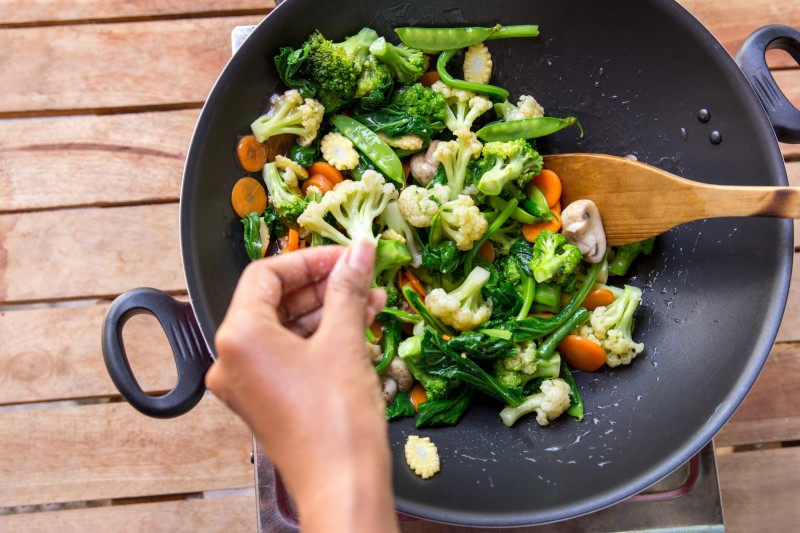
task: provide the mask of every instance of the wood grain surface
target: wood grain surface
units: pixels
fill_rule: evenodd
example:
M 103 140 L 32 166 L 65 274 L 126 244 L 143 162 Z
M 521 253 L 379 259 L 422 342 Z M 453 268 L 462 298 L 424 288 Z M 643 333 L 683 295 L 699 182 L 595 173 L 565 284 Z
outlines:
M 178 201 L 183 164 L 200 107 L 230 54 L 230 31 L 234 26 L 256 24 L 275 6 L 273 0 L 113 0 L 6 0 L 0 7 L 0 218 L 0 532 L 89 531 L 207 532 L 255 531 L 251 435 L 241 422 L 210 395 L 190 414 L 169 421 L 148 419 L 120 400 L 104 368 L 99 339 L 102 320 L 111 298 L 133 287 L 151 286 L 183 296 L 185 287 L 178 244 Z M 800 262 L 796 260 L 786 312 L 771 357 L 746 400 L 716 438 L 727 532 L 794 531 L 800 518 L 800 419 L 795 412 L 800 400 Z M 682 4 L 734 55 L 748 34 L 762 25 L 778 23 L 800 27 L 800 3 L 792 0 L 682 0 Z M 175 381 L 175 372 L 163 333 L 152 319 L 136 317 L 125 330 L 125 342 L 141 385 L 150 392 L 166 391 Z M 784 52 L 767 54 L 776 81 L 795 105 L 800 107 L 800 66 Z M 781 144 L 791 185 L 800 186 L 800 145 Z

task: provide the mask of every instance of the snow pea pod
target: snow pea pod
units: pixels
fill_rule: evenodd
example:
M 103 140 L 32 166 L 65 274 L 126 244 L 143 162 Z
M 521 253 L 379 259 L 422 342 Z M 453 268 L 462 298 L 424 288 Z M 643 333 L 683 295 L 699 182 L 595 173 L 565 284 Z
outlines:
M 499 24 L 493 27 L 430 28 L 414 27 L 404 27 L 396 28 L 395 31 L 403 43 L 407 46 L 426 51 L 440 51 L 454 49 L 460 49 L 492 39 L 520 37 L 536 37 L 540 34 L 538 25 L 521 25 L 503 26 Z
M 437 71 L 442 81 L 449 86 L 454 88 L 472 92 L 484 95 L 496 103 L 501 103 L 507 100 L 509 95 L 509 91 L 503 88 L 492 85 L 474 82 L 470 82 L 454 78 L 446 69 L 447 64 L 452 58 L 458 50 L 454 49 L 441 52 L 437 60 Z
M 581 138 L 583 134 L 583 130 L 576 117 L 571 116 L 562 119 L 554 117 L 540 117 L 517 120 L 494 122 L 487 125 L 477 131 L 476 135 L 485 142 L 502 141 L 509 141 L 521 138 L 528 139 L 549 135 L 567 127 L 574 125 L 579 127 Z
M 337 115 L 331 118 L 332 124 L 346 137 L 385 175 L 401 187 L 405 185 L 405 174 L 403 170 L 401 161 L 392 148 L 367 127 L 354 119 L 344 115 Z

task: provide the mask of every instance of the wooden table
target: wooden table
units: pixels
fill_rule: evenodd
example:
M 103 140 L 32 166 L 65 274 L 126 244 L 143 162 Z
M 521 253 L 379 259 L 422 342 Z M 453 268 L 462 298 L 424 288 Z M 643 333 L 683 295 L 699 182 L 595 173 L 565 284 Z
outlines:
M 184 159 L 199 109 L 230 53 L 230 29 L 259 22 L 272 6 L 271 0 L 114 0 L 3 0 L 0 9 L 0 532 L 77 531 L 254 531 L 256 524 L 250 432 L 211 395 L 185 417 L 166 421 L 144 418 L 119 398 L 104 369 L 99 344 L 101 322 L 110 300 L 127 289 L 150 285 L 180 296 L 186 294 L 178 245 L 178 197 Z M 729 531 L 791 531 L 800 521 L 800 316 L 800 266 L 796 268 L 788 309 L 768 364 L 742 407 L 716 438 L 724 508 Z M 683 4 L 701 20 L 732 54 L 751 31 L 770 22 L 800 26 L 800 4 L 795 0 L 683 0 Z M 165 339 L 150 318 L 136 317 L 125 332 L 135 371 L 148 391 L 168 390 L 175 380 Z M 800 105 L 800 69 L 785 53 L 770 54 L 775 76 L 796 105 Z M 791 182 L 800 186 L 800 145 L 783 147 Z

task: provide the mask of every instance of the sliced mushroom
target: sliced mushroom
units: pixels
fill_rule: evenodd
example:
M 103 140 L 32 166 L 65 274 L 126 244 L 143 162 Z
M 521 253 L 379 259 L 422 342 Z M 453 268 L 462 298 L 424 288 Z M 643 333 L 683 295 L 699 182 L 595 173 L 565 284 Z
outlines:
M 373 344 L 369 342 L 366 342 L 367 353 L 370 359 L 373 364 L 377 364 L 381 360 L 383 353 L 381 347 L 377 344 Z
M 562 225 L 562 233 L 568 241 L 578 247 L 583 255 L 584 259 L 591 263 L 599 263 L 603 259 L 606 249 L 606 238 L 600 213 L 595 203 L 587 199 L 571 202 L 561 213 Z
M 391 377 L 384 375 L 381 380 L 381 394 L 382 398 L 387 405 L 391 404 L 395 397 L 398 391 L 398 384 L 396 380 Z
M 393 358 L 385 372 L 386 375 L 394 379 L 397 383 L 399 390 L 404 391 L 410 390 L 414 382 L 414 378 L 404 361 L 400 357 L 396 356 Z
M 433 154 L 439 142 L 438 140 L 433 140 L 426 152 L 420 152 L 411 157 L 410 164 L 410 171 L 417 184 L 424 187 L 428 185 L 433 178 L 437 171 L 440 163 L 432 159 Z

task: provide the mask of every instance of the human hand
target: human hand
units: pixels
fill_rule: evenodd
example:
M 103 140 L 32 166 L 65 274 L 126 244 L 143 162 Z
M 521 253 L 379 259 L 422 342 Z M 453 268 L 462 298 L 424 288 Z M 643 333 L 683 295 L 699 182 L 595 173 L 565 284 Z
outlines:
M 370 242 L 358 242 L 348 248 L 336 247 L 313 248 L 251 263 L 243 273 L 225 318 L 216 335 L 217 360 L 207 373 L 206 386 L 243 418 L 280 473 L 296 502 L 304 529 L 314 531 L 316 518 L 319 527 L 332 532 L 338 522 L 344 530 L 390 531 L 396 526 L 391 492 L 391 466 L 383 402 L 380 396 L 378 379 L 365 348 L 364 330 L 385 304 L 385 292 L 369 288 L 376 249 Z M 363 520 L 378 520 L 367 527 Z

